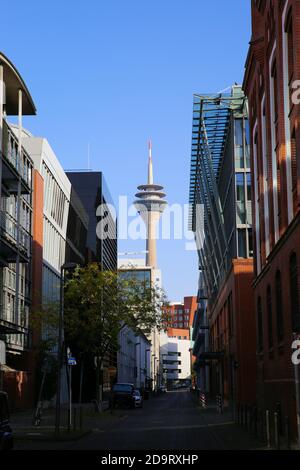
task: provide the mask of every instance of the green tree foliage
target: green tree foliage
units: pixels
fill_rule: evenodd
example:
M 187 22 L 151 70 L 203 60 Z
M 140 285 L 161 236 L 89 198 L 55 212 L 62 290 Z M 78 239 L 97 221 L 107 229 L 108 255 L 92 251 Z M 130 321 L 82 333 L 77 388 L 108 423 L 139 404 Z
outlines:
M 102 271 L 98 263 L 92 263 L 85 267 L 78 267 L 66 283 L 65 296 L 64 321 L 66 340 L 75 343 L 82 353 L 92 353 L 102 361 L 109 348 L 118 348 L 118 335 L 124 323 L 137 333 L 140 329 L 146 334 L 150 333 L 152 329 L 161 327 L 161 307 L 165 297 L 162 291 L 150 285 L 145 281 L 141 281 L 132 277 L 125 277 L 116 272 Z

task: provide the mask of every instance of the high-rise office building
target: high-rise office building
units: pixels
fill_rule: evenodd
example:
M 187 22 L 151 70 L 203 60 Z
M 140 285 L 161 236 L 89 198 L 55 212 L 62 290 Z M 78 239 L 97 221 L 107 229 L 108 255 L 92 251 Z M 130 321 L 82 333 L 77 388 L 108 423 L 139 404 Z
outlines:
M 198 371 L 209 363 L 212 394 L 220 393 L 234 406 L 239 403 L 250 404 L 255 400 L 255 330 L 253 296 L 249 294 L 253 277 L 252 221 L 249 131 L 247 101 L 240 86 L 234 85 L 228 93 L 213 95 L 194 95 L 194 102 L 190 196 L 191 211 L 190 228 L 194 231 L 199 257 L 199 266 L 201 277 L 204 282 L 204 290 L 201 282 L 199 286 L 199 307 L 195 320 L 195 327 L 203 333 L 194 332 L 195 343 L 193 350 L 197 359 L 194 367 Z M 205 331 L 209 327 L 210 334 L 210 349 L 207 348 Z M 203 292 L 208 302 L 203 302 Z M 204 377 L 205 373 L 199 373 L 198 377 Z M 203 316 L 203 307 L 207 309 Z
M 87 238 L 87 247 L 86 258 L 88 262 L 92 261 L 99 262 L 104 270 L 117 270 L 117 225 L 116 210 L 102 172 L 96 172 L 88 171 L 84 172 L 76 171 L 68 171 L 67 175 L 70 181 L 82 203 L 85 210 L 89 216 Z
M 30 94 L 21 76 L 13 64 L 1 52 L 0 57 L 0 148 L 1 152 L 0 167 L 1 206 L 0 211 L 0 340 L 0 386 L 12 391 L 11 398 L 18 406 L 20 401 L 16 393 L 18 384 L 23 393 L 23 400 L 29 402 L 30 398 L 27 393 L 30 376 L 26 374 L 29 333 L 29 314 L 31 303 L 31 290 L 30 267 L 32 251 L 32 201 L 33 179 L 33 164 L 32 160 L 24 148 L 22 142 L 22 115 L 36 115 L 36 109 Z M 7 120 L 7 116 L 18 116 L 18 124 L 16 134 Z

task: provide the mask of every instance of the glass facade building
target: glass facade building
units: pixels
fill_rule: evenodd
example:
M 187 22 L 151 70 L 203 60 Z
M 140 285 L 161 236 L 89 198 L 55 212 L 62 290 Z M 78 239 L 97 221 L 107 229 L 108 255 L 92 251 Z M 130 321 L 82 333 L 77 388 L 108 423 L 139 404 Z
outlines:
M 251 185 L 248 112 L 246 99 L 240 86 L 234 86 L 231 93 L 222 95 L 194 95 L 192 151 L 190 190 L 190 227 L 195 233 L 199 257 L 200 266 L 203 270 L 206 287 L 211 299 L 216 295 L 221 284 L 231 266 L 231 260 L 238 258 L 251 258 L 253 254 L 252 231 Z
M 79 197 L 88 216 L 87 247 L 87 261 L 97 261 L 102 265 L 103 269 L 112 270 L 117 270 L 117 220 L 113 202 L 108 189 L 102 172 L 75 172 L 67 172 L 67 176 Z

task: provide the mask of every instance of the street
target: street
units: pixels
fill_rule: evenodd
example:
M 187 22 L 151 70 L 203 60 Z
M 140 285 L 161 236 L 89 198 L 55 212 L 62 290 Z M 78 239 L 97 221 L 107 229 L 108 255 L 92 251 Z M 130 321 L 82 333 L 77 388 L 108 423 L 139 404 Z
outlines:
M 176 392 L 170 392 L 145 402 L 143 409 L 124 410 L 124 415 L 119 419 L 109 423 L 104 427 L 94 428 L 90 434 L 77 441 L 67 442 L 17 441 L 15 449 L 30 450 L 144 450 L 225 450 L 259 449 L 260 444 L 247 433 L 233 422 L 230 414 L 218 415 L 215 408 L 203 410 L 196 406 L 194 397 L 189 391 L 180 391 Z

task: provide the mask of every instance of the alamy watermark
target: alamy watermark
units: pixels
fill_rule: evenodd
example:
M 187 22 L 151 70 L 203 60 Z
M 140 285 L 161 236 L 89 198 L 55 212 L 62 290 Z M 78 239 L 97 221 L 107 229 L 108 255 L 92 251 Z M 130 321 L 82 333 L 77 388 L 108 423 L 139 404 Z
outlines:
M 296 339 L 298 340 L 294 340 L 292 344 L 292 350 L 295 350 L 292 355 L 292 361 L 293 365 L 297 366 L 300 365 L 300 339 Z
M 118 240 L 146 240 L 147 236 L 153 237 L 157 240 L 181 240 L 185 241 L 185 248 L 188 252 L 196 250 L 195 233 L 189 229 L 190 214 L 191 208 L 190 204 L 176 204 L 166 205 L 163 211 L 158 201 L 152 201 L 147 204 L 140 203 L 138 207 L 128 202 L 128 197 L 120 195 L 119 198 L 118 211 L 113 205 L 107 204 L 102 204 L 98 206 L 96 214 L 99 219 L 96 229 L 97 237 L 102 240 L 115 237 L 114 229 L 116 220 L 118 220 Z M 201 204 L 195 206 L 196 220 L 196 232 L 204 226 L 203 222 L 204 218 L 204 208 Z M 152 223 L 156 233 L 148 230 L 149 217 L 152 217 Z

